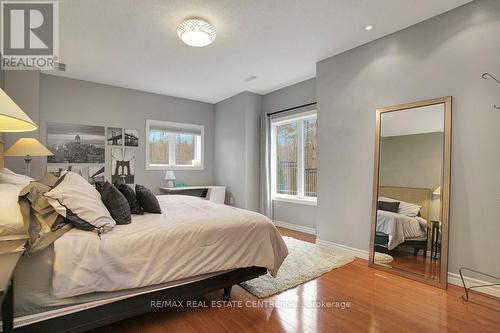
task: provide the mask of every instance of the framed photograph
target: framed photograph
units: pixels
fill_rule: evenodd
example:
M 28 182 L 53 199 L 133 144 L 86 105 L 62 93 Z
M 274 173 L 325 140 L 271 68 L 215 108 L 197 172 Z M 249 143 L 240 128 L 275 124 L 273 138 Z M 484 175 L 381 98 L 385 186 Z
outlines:
M 78 174 L 84 178 L 87 179 L 90 184 L 95 185 L 98 183 L 102 183 L 105 181 L 104 177 L 105 165 L 47 165 L 47 172 L 52 173 L 55 177 L 60 177 L 63 171 L 70 171 L 74 172 Z
M 139 142 L 138 131 L 134 129 L 124 129 L 124 145 L 126 146 L 133 147 L 137 147 L 139 146 Z
M 111 127 L 107 127 L 107 136 L 106 140 L 108 145 L 111 146 L 122 146 L 123 144 L 123 129 L 121 128 Z
M 101 164 L 105 163 L 105 128 L 101 126 L 71 124 L 55 123 L 47 123 L 47 148 L 55 155 L 47 157 L 47 163 L 71 164 L 78 163 L 97 164 Z
M 135 181 L 135 150 L 128 148 L 112 148 L 111 153 L 111 164 L 112 182 L 114 183 L 118 182 L 119 183 L 133 184 Z
M 105 181 L 105 166 L 103 165 L 89 165 L 89 175 L 88 180 L 90 184 L 94 185 L 98 183 L 104 183 Z

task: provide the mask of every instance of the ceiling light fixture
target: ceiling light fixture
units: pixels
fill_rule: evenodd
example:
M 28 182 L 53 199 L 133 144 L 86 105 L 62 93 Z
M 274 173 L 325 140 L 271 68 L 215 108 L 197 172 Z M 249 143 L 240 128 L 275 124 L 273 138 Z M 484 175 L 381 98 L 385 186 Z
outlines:
M 365 27 L 365 30 L 368 31 L 372 30 L 374 27 L 373 25 L 369 25 Z
M 196 18 L 192 18 L 184 21 L 180 24 L 177 30 L 178 35 L 181 40 L 186 44 L 190 46 L 197 47 L 201 47 L 206 46 L 210 44 L 214 41 L 216 37 L 216 33 L 215 29 L 211 24 L 206 21 L 202 19 Z
M 257 78 L 255 75 L 251 75 L 253 76 L 250 76 L 244 79 L 243 81 L 245 82 L 249 82 Z

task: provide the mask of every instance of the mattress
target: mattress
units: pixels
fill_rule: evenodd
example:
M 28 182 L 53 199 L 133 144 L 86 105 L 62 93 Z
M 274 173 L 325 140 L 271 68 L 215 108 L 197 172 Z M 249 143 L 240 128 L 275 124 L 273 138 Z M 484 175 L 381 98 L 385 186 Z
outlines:
M 196 197 L 177 195 L 165 195 L 157 197 L 163 214 L 134 215 L 130 225 L 117 225 L 112 231 L 99 235 L 91 232 L 74 229 L 67 232 L 54 243 L 54 260 L 51 295 L 56 298 L 63 298 L 95 292 L 106 292 L 150 286 L 215 272 L 255 266 L 267 268 L 271 275 L 275 275 L 288 253 L 287 248 L 279 232 L 271 221 L 263 215 L 253 212 L 207 201 Z
M 420 217 L 411 217 L 401 214 L 381 210 L 377 210 L 377 222 L 376 231 L 386 233 L 389 237 L 388 250 L 392 250 L 407 240 L 425 240 L 427 235 L 427 221 Z
M 55 298 L 50 295 L 54 253 L 52 245 L 33 257 L 23 257 L 18 264 L 14 276 L 15 283 L 14 294 L 14 307 L 15 327 L 26 325 L 35 322 L 105 304 L 134 296 L 140 294 L 173 287 L 197 281 L 221 274 L 225 273 L 228 271 L 216 272 L 153 286 L 112 292 L 91 293 L 74 297 L 62 298 Z

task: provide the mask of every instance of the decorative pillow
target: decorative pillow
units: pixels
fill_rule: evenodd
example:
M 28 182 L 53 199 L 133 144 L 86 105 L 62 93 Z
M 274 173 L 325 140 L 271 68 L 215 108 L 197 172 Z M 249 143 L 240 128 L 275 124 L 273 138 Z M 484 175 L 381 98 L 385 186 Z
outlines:
M 27 228 L 29 236 L 29 240 L 26 248 L 26 252 L 28 256 L 34 255 L 44 249 L 51 244 L 63 234 L 72 228 L 72 225 L 67 222 L 65 218 L 58 214 L 55 210 L 49 203 L 47 199 L 43 194 L 50 190 L 51 187 L 41 182 L 46 182 L 50 183 L 58 178 L 44 177 L 40 180 L 32 182 L 21 191 L 19 195 L 19 202 L 25 225 Z
M 18 197 L 21 190 L 23 189 L 24 185 L 5 183 L 0 183 L 0 236 L 14 235 L 25 234 L 26 232 L 25 226 L 23 220 L 23 216 L 18 203 Z
M 117 224 L 129 224 L 131 221 L 131 210 L 128 202 L 125 196 L 114 186 L 108 182 L 105 182 L 103 186 L 101 194 L 101 198 L 104 204 Z
M 134 214 L 143 215 L 144 213 L 142 208 L 133 189 L 129 186 L 125 184 L 119 184 L 117 187 L 120 192 L 124 195 L 127 200 L 130 207 L 131 213 Z
M 48 186 L 52 188 L 53 188 L 58 180 L 58 177 L 57 177 L 50 173 L 46 173 L 42 178 L 36 181 L 37 182 Z
M 378 201 L 378 210 L 382 210 L 395 213 L 398 213 L 399 209 L 400 202 L 392 202 L 382 201 Z
M 0 183 L 7 183 L 17 185 L 21 185 L 26 186 L 29 182 L 34 180 L 34 179 L 30 177 L 25 175 L 17 174 L 6 168 L 4 168 L 0 170 Z
M 112 230 L 116 224 L 101 199 L 100 195 L 95 188 L 91 185 L 81 176 L 73 172 L 68 172 L 60 177 L 53 189 L 44 194 L 57 213 L 67 218 L 67 220 L 77 228 L 85 230 L 96 230 L 99 234 Z
M 378 201 L 389 202 L 400 202 L 398 213 L 404 215 L 411 217 L 415 217 L 419 214 L 421 207 L 420 205 L 410 203 L 390 198 L 383 197 L 379 197 Z
M 138 201 L 142 207 L 145 212 L 160 214 L 161 214 L 161 209 L 158 201 L 155 195 L 147 188 L 141 185 L 136 185 L 135 190 Z

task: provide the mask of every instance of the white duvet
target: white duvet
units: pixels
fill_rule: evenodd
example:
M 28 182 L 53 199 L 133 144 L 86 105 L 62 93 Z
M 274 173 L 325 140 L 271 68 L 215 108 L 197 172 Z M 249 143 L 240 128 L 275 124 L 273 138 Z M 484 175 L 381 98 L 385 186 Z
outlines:
M 162 214 L 133 215 L 132 223 L 128 225 L 117 225 L 113 230 L 98 237 L 96 233 L 74 229 L 66 233 L 54 243 L 54 262 L 52 282 L 52 295 L 57 298 L 67 297 L 94 292 L 113 291 L 154 285 L 208 273 L 224 271 L 243 267 L 258 266 L 267 268 L 272 275 L 276 275 L 279 268 L 288 253 L 286 246 L 279 232 L 268 218 L 260 214 L 223 205 L 193 197 L 168 195 L 158 197 L 162 210 Z
M 401 214 L 381 210 L 377 210 L 377 222 L 376 231 L 388 234 L 389 238 L 388 249 L 392 250 L 402 243 L 407 239 L 417 239 L 426 237 L 427 221 L 420 217 L 411 217 Z

